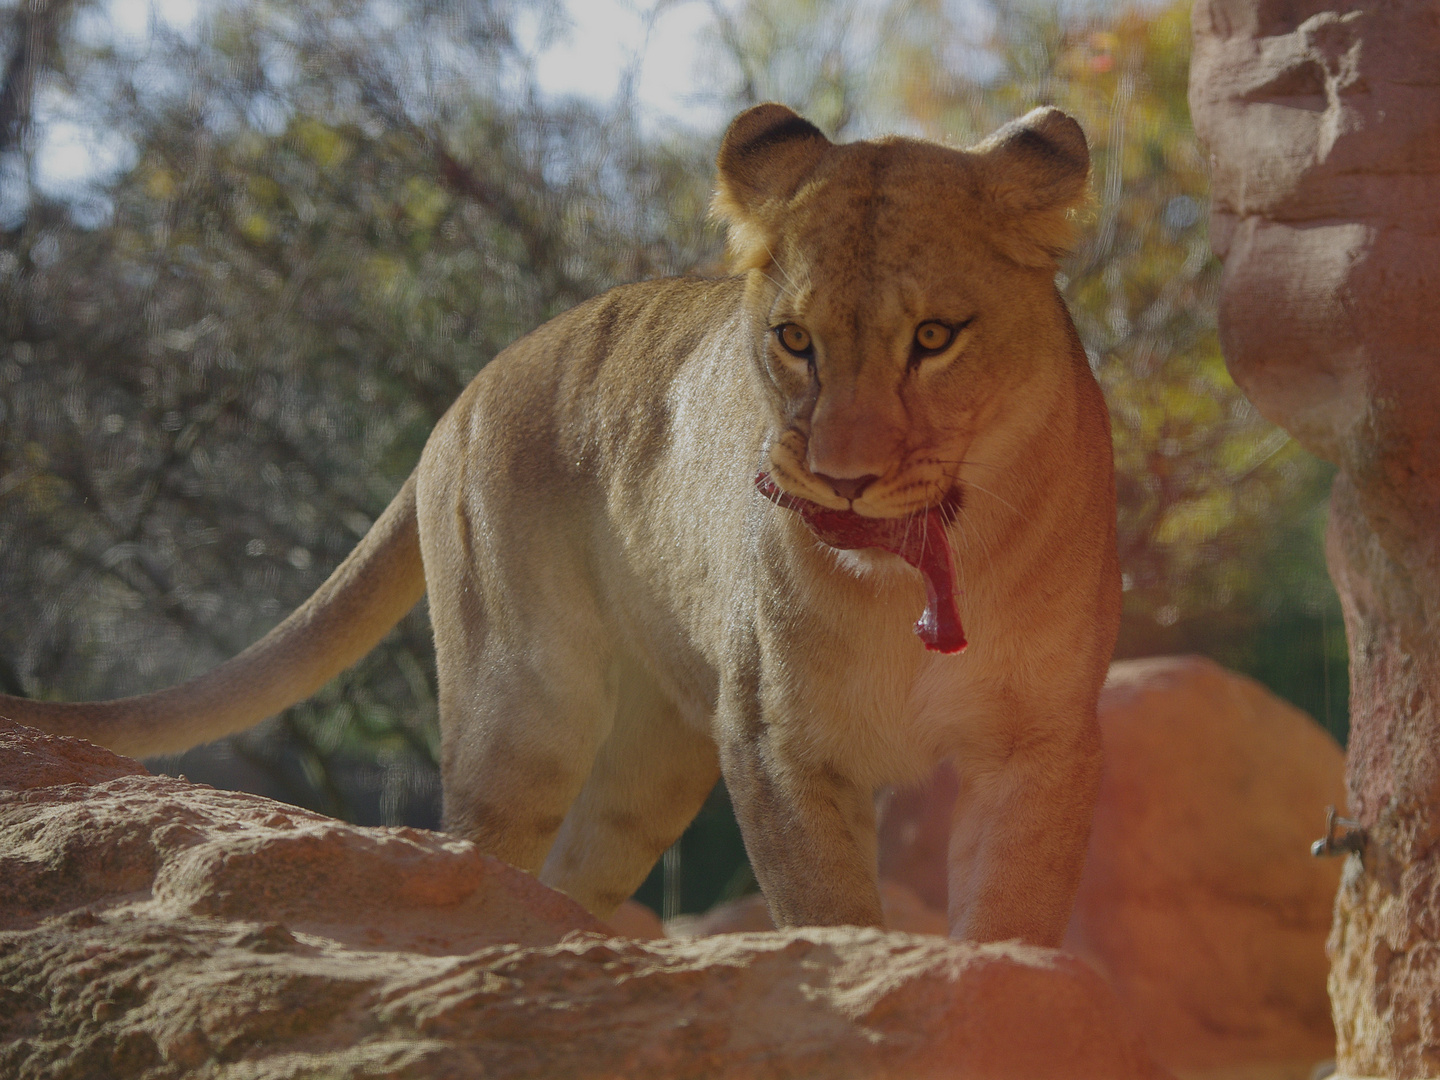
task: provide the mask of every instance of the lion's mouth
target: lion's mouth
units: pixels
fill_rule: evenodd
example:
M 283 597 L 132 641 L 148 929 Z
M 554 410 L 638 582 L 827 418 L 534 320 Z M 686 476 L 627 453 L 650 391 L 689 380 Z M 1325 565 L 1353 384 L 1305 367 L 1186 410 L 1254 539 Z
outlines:
M 955 567 L 945 528 L 954 519 L 962 504 L 959 489 L 952 489 L 938 504 L 899 518 L 869 518 L 848 510 L 834 510 L 783 492 L 763 470 L 753 481 L 760 493 L 780 506 L 796 512 L 820 541 L 841 550 L 876 548 L 894 553 L 919 570 L 926 584 L 927 604 L 914 629 L 928 650 L 949 654 L 962 652 L 967 644 L 955 599 Z

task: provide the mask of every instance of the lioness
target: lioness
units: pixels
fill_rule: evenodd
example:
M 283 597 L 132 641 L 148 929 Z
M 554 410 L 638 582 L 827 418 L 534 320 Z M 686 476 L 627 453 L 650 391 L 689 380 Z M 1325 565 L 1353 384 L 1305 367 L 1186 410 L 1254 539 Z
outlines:
M 1052 277 L 1088 179 L 1088 151 L 1079 125 L 1054 109 L 1037 109 L 967 152 L 902 137 L 837 146 L 792 111 L 772 103 L 741 113 L 722 140 L 716 211 L 728 224 L 733 277 L 657 281 L 617 288 L 560 316 L 504 351 L 478 375 L 438 424 L 414 473 L 378 522 L 320 590 L 265 638 L 216 670 L 176 688 L 107 704 L 46 704 L 0 697 L 0 715 L 139 755 L 174 751 L 242 729 L 308 695 L 363 654 L 428 590 L 437 649 L 446 827 L 574 897 L 603 918 L 629 897 L 724 774 L 756 875 L 778 924 L 880 924 L 872 798 L 878 786 L 921 779 L 939 759 L 952 758 L 963 779 L 952 835 L 950 925 L 956 937 L 1059 943 L 1081 869 L 1101 761 L 1095 707 L 1119 621 L 1111 444 L 1105 406 Z

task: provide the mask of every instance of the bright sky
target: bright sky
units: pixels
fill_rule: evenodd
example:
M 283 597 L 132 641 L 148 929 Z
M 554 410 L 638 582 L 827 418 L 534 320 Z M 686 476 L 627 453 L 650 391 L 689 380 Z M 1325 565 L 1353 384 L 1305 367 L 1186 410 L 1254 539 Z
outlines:
M 700 34 L 710 20 L 709 6 L 701 0 L 565 0 L 570 26 L 542 49 L 535 40 L 536 26 L 520 25 L 520 39 L 533 53 L 536 77 L 544 93 L 610 100 L 618 92 L 622 79 L 643 55 L 635 88 L 644 121 L 678 123 L 701 130 L 720 126 L 727 117 L 699 100 Z M 127 166 L 131 149 L 124 137 L 97 132 L 71 118 L 68 103 L 60 96 L 41 97 L 36 110 L 44 135 L 35 157 L 36 181 L 43 190 L 62 197 L 76 192 L 92 180 Z M 121 48 L 142 48 L 157 28 L 184 31 L 194 26 L 205 0 L 110 0 L 102 9 L 87 11 L 77 32 L 95 43 L 112 43 Z
M 116 133 L 96 132 L 93 127 L 75 122 L 72 104 L 59 94 L 42 90 L 37 97 L 35 114 L 44 135 L 35 155 L 35 177 L 38 187 L 50 194 L 64 197 L 83 189 L 93 178 L 110 174 L 128 165 L 133 150 L 126 139 Z M 200 0 L 112 0 L 101 10 L 86 9 L 75 32 L 92 44 L 113 44 L 119 48 L 143 47 L 157 25 L 181 31 L 194 25 L 198 16 Z
M 636 92 L 641 107 L 651 120 L 667 120 L 704 128 L 720 125 L 725 118 L 714 106 L 699 101 L 702 33 L 711 22 L 710 6 L 700 0 L 685 0 L 657 4 L 657 0 L 565 0 L 571 25 L 567 33 L 536 56 L 536 74 L 542 88 L 551 94 L 583 96 L 603 100 L 614 98 L 624 77 L 642 56 Z

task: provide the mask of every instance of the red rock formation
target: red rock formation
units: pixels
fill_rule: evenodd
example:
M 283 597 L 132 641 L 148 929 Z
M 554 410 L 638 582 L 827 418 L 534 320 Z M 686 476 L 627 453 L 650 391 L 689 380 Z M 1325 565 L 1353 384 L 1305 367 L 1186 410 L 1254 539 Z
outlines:
M 1325 943 L 1339 874 L 1338 865 L 1311 859 L 1308 848 L 1325 808 L 1343 797 L 1343 760 L 1339 746 L 1317 723 L 1255 682 L 1197 656 L 1117 662 L 1102 693 L 1101 719 L 1106 765 L 1086 866 L 1065 946 L 1095 964 L 1115 987 L 1157 1058 L 1179 1073 L 1263 1066 L 1307 1076 L 1312 1065 L 1334 1055 L 1334 1038 L 1325 991 Z
M 661 939 L 665 937 L 665 928 L 660 916 L 648 907 L 632 899 L 624 902 L 606 922 L 610 930 L 617 936 L 643 940 Z
M 651 943 L 616 938 L 571 901 L 459 840 L 417 830 L 356 828 L 260 798 L 148 775 L 140 766 L 96 748 L 0 722 L 0 1073 L 7 1080 L 174 1080 L 196 1076 L 392 1078 L 465 1077 L 711 1080 L 766 1078 L 1071 1078 L 1163 1080 L 1100 978 L 1078 961 L 1055 951 L 841 927 Z
M 931 908 L 944 912 L 948 903 L 948 849 L 952 809 L 958 793 L 958 779 L 952 766 L 947 762 L 938 767 L 927 783 L 919 787 L 886 791 L 877 801 L 877 820 L 879 869 L 882 880 L 902 883 Z
M 1116 663 L 1101 696 L 1100 721 L 1106 757 L 1094 828 L 1066 945 L 1108 977 L 1157 1060 L 1185 1076 L 1307 1077 L 1313 1065 L 1333 1055 L 1324 951 L 1339 867 L 1309 858 L 1308 846 L 1326 806 L 1343 797 L 1341 750 L 1316 723 L 1254 682 L 1195 656 Z M 926 790 L 890 800 L 881 810 L 882 867 L 923 896 L 941 890 L 954 776 L 948 773 Z
M 1347 773 L 1351 814 L 1363 823 L 1369 840 L 1363 857 L 1350 857 L 1336 909 L 1331 987 L 1342 1072 L 1405 1077 L 1440 1076 L 1440 506 L 1440 150 L 1440 14 L 1432 0 L 1398 0 L 1377 4 L 1328 0 L 1196 0 L 1190 101 L 1197 130 L 1213 154 L 1212 244 L 1225 263 L 1220 311 L 1222 345 L 1232 374 L 1261 411 L 1340 469 L 1332 499 L 1327 559 L 1343 604 L 1351 655 L 1351 739 Z

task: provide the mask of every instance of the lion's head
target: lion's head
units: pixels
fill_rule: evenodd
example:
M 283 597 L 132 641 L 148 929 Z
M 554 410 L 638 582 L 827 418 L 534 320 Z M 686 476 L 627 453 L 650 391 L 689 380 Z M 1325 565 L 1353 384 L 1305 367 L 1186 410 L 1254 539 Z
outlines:
M 1003 433 L 1009 416 L 1044 397 L 1071 359 L 1073 335 L 1053 283 L 1056 257 L 1070 244 L 1075 208 L 1085 197 L 1089 160 L 1085 137 L 1076 122 L 1055 109 L 1036 109 L 967 151 L 903 137 L 838 145 L 792 111 L 774 104 L 752 108 L 733 121 L 720 150 L 716 213 L 728 223 L 730 254 L 736 269 L 748 274 L 747 307 L 754 321 L 758 383 L 774 418 L 767 469 L 785 492 L 834 509 L 850 509 L 869 517 L 902 517 L 953 498 L 980 435 Z

